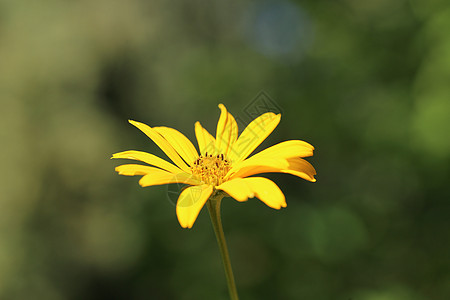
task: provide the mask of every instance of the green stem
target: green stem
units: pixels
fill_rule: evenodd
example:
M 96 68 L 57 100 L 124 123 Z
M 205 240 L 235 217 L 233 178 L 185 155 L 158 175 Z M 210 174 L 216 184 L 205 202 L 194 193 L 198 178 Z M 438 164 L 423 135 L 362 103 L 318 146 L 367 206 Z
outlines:
M 222 226 L 220 211 L 220 206 L 223 195 L 217 195 L 216 197 L 212 197 L 207 201 L 207 205 L 210 215 L 214 230 L 216 236 L 222 259 L 225 271 L 230 297 L 231 300 L 238 300 L 238 296 L 234 278 L 232 270 L 231 263 Z

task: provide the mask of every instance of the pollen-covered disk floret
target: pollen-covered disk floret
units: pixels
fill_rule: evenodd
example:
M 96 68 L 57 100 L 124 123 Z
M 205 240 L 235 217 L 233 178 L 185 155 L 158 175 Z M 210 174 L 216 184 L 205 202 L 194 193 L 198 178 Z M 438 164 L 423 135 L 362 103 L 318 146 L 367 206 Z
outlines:
M 194 162 L 191 168 L 193 175 L 197 175 L 204 183 L 214 186 L 218 186 L 224 182 L 224 178 L 225 176 L 231 168 L 230 162 L 225 158 L 223 154 L 213 155 L 206 152 L 204 156 L 202 155 Z

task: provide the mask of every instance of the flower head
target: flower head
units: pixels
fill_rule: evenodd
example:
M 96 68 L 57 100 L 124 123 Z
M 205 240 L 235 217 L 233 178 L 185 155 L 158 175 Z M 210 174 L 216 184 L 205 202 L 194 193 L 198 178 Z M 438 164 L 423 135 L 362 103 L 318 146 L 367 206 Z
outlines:
M 199 122 L 195 122 L 195 132 L 199 148 L 200 155 L 193 144 L 181 133 L 174 129 L 166 127 L 151 127 L 142 123 L 130 120 L 129 122 L 143 132 L 158 145 L 165 154 L 171 159 L 172 163 L 149 153 L 131 150 L 114 154 L 111 158 L 119 158 L 137 160 L 149 165 L 127 164 L 116 167 L 118 174 L 130 176 L 143 175 L 139 182 L 142 187 L 174 183 L 180 183 L 191 185 L 181 192 L 176 205 L 176 214 L 182 227 L 191 228 L 204 204 L 214 193 L 225 193 L 241 202 L 245 201 L 249 198 L 257 197 L 268 206 L 277 209 L 286 206 L 285 197 L 277 185 L 272 181 L 263 177 L 248 177 L 257 174 L 275 172 L 291 174 L 312 182 L 316 181 L 314 177 L 316 172 L 312 165 L 302 158 L 312 156 L 314 147 L 306 142 L 298 140 L 292 140 L 279 143 L 249 157 L 252 152 L 264 141 L 280 122 L 281 115 L 270 112 L 263 114 L 251 122 L 238 137 L 238 125 L 232 115 L 228 112 L 223 104 L 219 104 L 221 113 L 217 126 L 215 139 Z

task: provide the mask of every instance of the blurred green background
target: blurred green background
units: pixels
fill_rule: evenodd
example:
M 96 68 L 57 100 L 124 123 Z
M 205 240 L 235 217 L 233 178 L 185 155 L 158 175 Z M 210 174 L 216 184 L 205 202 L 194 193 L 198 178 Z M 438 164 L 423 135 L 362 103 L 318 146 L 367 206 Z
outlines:
M 243 125 L 249 122 L 262 94 L 282 112 L 282 122 L 262 147 L 289 139 L 304 139 L 316 147 L 315 156 L 309 159 L 319 172 L 315 184 L 287 175 L 269 174 L 286 194 L 288 208 L 276 212 L 255 199 L 242 204 L 228 198 L 222 204 L 223 221 L 241 299 L 297 299 L 408 300 L 447 299 L 450 294 L 449 254 L 450 142 L 450 1 L 442 0 L 234 1 L 163 1 L 51 0 L 33 1 L 1 0 L 0 5 L 0 126 L 2 171 L 0 177 L 0 299 L 12 300 L 35 299 L 56 300 L 69 299 L 227 299 L 228 295 L 218 250 L 206 208 L 190 231 L 179 226 L 168 186 L 140 188 L 137 177 L 118 176 L 113 169 L 122 162 L 109 160 L 111 153 L 132 149 L 163 154 L 146 136 L 126 122 L 130 119 L 177 128 L 192 139 L 197 119 L 213 133 L 219 116 L 218 103 L 224 103 Z

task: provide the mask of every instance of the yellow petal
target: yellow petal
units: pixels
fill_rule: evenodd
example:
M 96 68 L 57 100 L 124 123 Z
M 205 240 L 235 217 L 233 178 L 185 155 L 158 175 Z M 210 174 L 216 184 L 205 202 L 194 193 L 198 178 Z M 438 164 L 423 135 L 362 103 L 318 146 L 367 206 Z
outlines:
M 266 178 L 260 177 L 252 177 L 248 178 L 239 178 L 233 179 L 224 183 L 216 188 L 224 191 L 234 198 L 239 201 L 245 201 L 249 197 L 255 196 L 258 198 L 268 206 L 277 209 L 287 206 L 284 195 L 276 184 L 272 181 Z
M 249 198 L 253 198 L 254 194 L 250 188 L 245 184 L 245 180 L 241 178 L 235 178 L 237 179 L 230 180 L 225 182 L 216 188 L 225 191 L 228 195 L 241 202 L 245 201 Z
M 195 125 L 195 132 L 197 140 L 199 146 L 200 154 L 204 156 L 207 151 L 210 154 L 217 154 L 215 150 L 215 140 L 213 136 L 205 129 L 201 126 L 200 122 L 196 122 Z
M 183 190 L 178 199 L 176 207 L 176 212 L 180 225 L 185 228 L 191 228 L 196 220 L 202 208 L 208 199 L 211 194 L 213 190 L 212 186 L 208 185 L 201 185 L 199 186 L 195 186 L 189 187 Z
M 176 174 L 162 170 L 158 168 L 148 166 L 133 164 L 127 164 L 116 167 L 115 170 L 121 175 L 131 176 L 140 175 L 145 175 L 140 179 L 139 184 L 144 187 L 154 185 L 158 185 L 174 183 L 181 183 L 193 185 L 197 185 L 201 183 L 196 177 L 190 174 L 184 172 Z
M 314 168 L 309 162 L 301 158 L 290 158 L 286 160 L 282 159 L 268 159 L 264 161 L 260 159 L 259 164 L 248 164 L 239 169 L 233 174 L 229 176 L 230 179 L 249 176 L 257 174 L 266 173 L 272 173 L 274 172 L 291 174 L 312 182 L 317 181 L 313 176 L 317 174 Z
M 219 106 L 221 113 L 217 126 L 216 135 L 216 146 L 217 154 L 224 154 L 227 158 L 230 149 L 236 140 L 238 135 L 238 127 L 236 122 L 233 116 L 228 112 L 223 104 L 219 104 Z
M 112 158 L 119 159 L 131 159 L 141 161 L 146 163 L 160 168 L 175 174 L 182 172 L 182 170 L 170 163 L 152 154 L 140 151 L 130 150 L 129 151 L 125 151 L 113 154 Z
M 308 143 L 304 141 L 298 140 L 288 140 L 290 141 L 285 141 L 277 144 L 265 149 L 249 158 L 250 159 L 254 158 L 269 157 L 283 158 L 286 159 L 294 157 L 308 157 L 313 155 L 314 147 Z
M 175 183 L 179 183 L 193 185 L 198 185 L 202 183 L 197 177 L 191 174 L 185 173 L 174 174 L 160 170 L 163 172 L 154 173 L 145 175 L 140 179 L 139 184 L 143 187 L 158 185 L 168 184 Z
M 260 177 L 251 177 L 249 178 L 245 178 L 246 183 L 259 199 L 263 202 L 270 207 L 277 209 L 287 206 L 284 195 L 277 185 L 272 181 L 266 178 Z
M 167 127 L 154 127 L 153 129 L 164 137 L 185 161 L 190 166 L 199 156 L 195 148 L 189 139 L 184 135 L 180 132 L 174 129 Z
M 303 159 L 299 158 L 290 158 L 292 159 L 288 159 L 289 165 L 288 169 L 284 169 L 279 172 L 284 173 L 295 175 L 304 179 L 312 182 L 316 182 L 316 180 L 313 176 L 317 174 L 315 168 L 307 161 Z
M 179 167 L 184 171 L 189 173 L 190 169 L 179 155 L 173 148 L 167 140 L 162 137 L 159 133 L 149 126 L 145 124 L 131 120 L 128 121 L 135 126 L 147 135 L 151 139 L 152 139 L 159 148 Z
M 262 157 L 260 158 L 256 157 L 252 157 L 239 163 L 235 164 L 227 174 L 225 178 L 246 177 L 246 176 L 239 175 L 250 169 L 261 166 L 269 166 L 273 168 L 284 169 L 288 168 L 289 164 L 287 160 L 282 158 Z
M 163 170 L 157 168 L 143 165 L 133 164 L 124 164 L 126 165 L 121 165 L 115 168 L 115 171 L 119 173 L 119 175 L 131 176 L 140 175 L 144 175 L 160 171 L 162 171 Z
M 270 134 L 276 127 L 279 123 L 281 118 L 280 114 L 277 115 L 273 113 L 269 112 L 262 115 L 254 120 L 246 127 L 232 147 L 229 156 L 230 160 L 234 163 L 238 163 L 248 157 Z
M 260 152 L 245 160 L 233 165 L 232 169 L 227 173 L 227 178 L 231 179 L 233 178 L 250 176 L 256 174 L 274 172 L 286 173 L 294 175 L 310 181 L 315 182 L 314 176 L 316 173 L 313 167 L 306 161 L 298 157 L 312 156 L 314 147 L 308 143 L 298 140 L 293 140 L 280 143 L 270 147 Z

